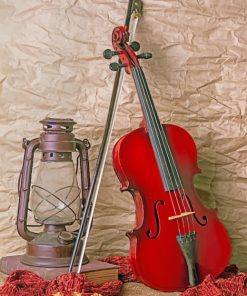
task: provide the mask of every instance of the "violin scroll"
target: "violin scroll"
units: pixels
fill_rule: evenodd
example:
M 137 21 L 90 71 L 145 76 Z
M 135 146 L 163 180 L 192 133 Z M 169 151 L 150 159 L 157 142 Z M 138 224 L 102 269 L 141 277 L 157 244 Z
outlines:
M 112 37 L 112 44 L 114 49 L 117 50 L 121 50 L 124 45 L 129 41 L 129 32 L 127 27 L 125 26 L 118 26 L 113 30 Z

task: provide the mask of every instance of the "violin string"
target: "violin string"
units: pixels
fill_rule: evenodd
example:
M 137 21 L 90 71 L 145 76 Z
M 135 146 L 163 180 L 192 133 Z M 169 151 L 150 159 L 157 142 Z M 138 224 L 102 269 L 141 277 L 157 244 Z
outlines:
M 160 139 L 166 141 L 166 145 L 163 147 L 166 149 L 165 146 L 167 146 L 168 154 L 167 151 L 166 151 L 168 159 L 169 163 L 171 167 L 171 170 L 175 180 L 176 184 L 178 187 L 178 189 L 183 206 L 183 207 L 186 212 L 186 207 L 184 203 L 183 196 L 185 200 L 187 206 L 190 211 L 191 209 L 188 202 L 182 182 L 173 157 L 170 148 L 168 141 L 165 135 L 164 135 L 164 131 L 162 126 L 160 123 L 158 116 L 153 116 L 154 120 L 156 121 L 156 125 L 161 135 L 163 134 L 164 136 Z M 189 233 L 190 231 L 190 227 L 189 218 L 192 223 L 193 227 L 193 230 L 195 230 L 195 223 L 192 217 L 193 216 L 186 216 L 188 227 Z M 154 110 L 151 110 L 156 113 L 155 107 L 152 103 L 152 99 L 148 88 L 146 84 L 147 83 L 144 83 L 143 83 L 146 88 L 147 92 L 150 95 L 151 101 L 150 107 Z M 143 80 L 145 82 L 145 77 L 142 69 L 140 67 L 140 73 L 142 74 Z M 174 173 L 172 168 L 175 168 L 175 173 Z M 177 182 L 178 179 L 179 185 L 180 186 L 178 186 Z M 182 195 L 180 189 L 182 189 Z
M 176 184 L 177 187 L 178 185 L 178 190 L 181 198 L 184 209 L 186 211 L 186 206 L 188 210 L 191 211 L 191 208 L 186 197 L 186 195 L 183 184 L 174 159 L 172 154 L 171 149 L 166 136 L 165 137 L 164 131 L 162 126 L 159 120 L 158 116 L 155 116 L 153 117 L 156 122 L 156 125 L 160 133 L 160 134 L 164 134 L 164 136 L 160 138 L 162 139 L 160 140 L 165 140 L 168 152 L 168 154 L 166 150 L 168 160 L 171 167 L 171 170 L 175 180 Z M 191 221 L 193 226 L 193 230 L 195 230 L 195 223 L 193 218 L 191 217 L 193 216 L 186 216 L 187 222 L 189 227 L 189 224 L 188 219 L 190 218 Z M 140 73 L 142 73 L 143 79 L 144 81 L 145 77 L 142 69 L 140 67 Z M 152 111 L 156 110 L 154 106 L 151 102 L 150 106 L 152 110 L 153 109 Z M 175 174 L 172 170 L 172 168 L 175 168 Z M 183 198 L 185 199 L 186 205 L 184 204 Z M 149 92 L 149 91 L 147 87 L 147 92 Z M 179 187 L 177 181 L 178 179 L 179 185 Z M 182 195 L 181 193 L 180 189 L 182 190 Z M 146 84 L 143 85 L 146 86 Z M 190 233 L 190 228 L 189 231 Z
M 178 172 L 176 164 L 171 152 L 170 146 L 167 139 L 165 135 L 161 137 L 161 141 L 164 139 L 166 141 L 166 145 L 164 145 L 164 149 L 167 145 L 168 154 L 165 150 L 169 162 L 174 179 L 180 195 L 184 210 L 186 211 L 186 208 L 191 209 L 189 205 L 183 185 L 181 179 L 179 172 Z M 151 107 L 152 111 L 156 113 L 156 111 L 154 105 L 152 104 L 152 99 L 150 100 L 151 96 L 148 88 L 145 82 L 145 77 L 142 68 L 140 67 L 139 71 L 142 78 L 143 84 L 146 89 L 146 93 L 150 95 L 146 97 L 151 101 L 149 105 Z M 159 120 L 158 116 L 153 116 L 153 118 L 152 118 L 155 122 L 156 126 L 159 131 L 160 135 L 164 134 L 164 131 L 162 126 Z M 190 227 L 189 218 L 192 223 L 193 227 L 193 230 L 195 230 L 195 223 L 192 217 L 193 216 L 186 216 L 188 227 L 189 233 L 190 231 Z M 186 207 L 184 203 L 184 198 L 186 203 L 187 207 Z M 173 168 L 175 168 L 175 172 L 174 173 Z M 180 190 L 180 189 L 182 190 L 182 195 Z M 170 178 L 170 179 L 172 183 L 172 179 Z M 177 182 L 178 179 L 179 185 Z
M 151 95 L 148 89 L 148 87 L 146 87 L 146 82 L 144 77 L 139 69 L 137 69 L 142 81 L 142 85 L 144 86 L 144 90 L 147 102 L 148 103 L 147 106 L 149 108 L 148 113 L 149 114 L 151 115 L 150 118 L 152 121 L 154 126 L 156 124 L 157 126 L 157 122 L 155 119 L 155 115 L 152 109 L 150 102 Z M 182 213 L 180 205 L 178 199 L 177 194 L 170 172 L 168 168 L 168 164 L 164 161 L 167 171 L 169 179 L 171 183 L 172 187 L 175 197 L 176 202 L 180 212 L 180 214 Z M 161 135 L 160 135 L 156 132 L 155 134 L 158 141 L 158 144 L 160 148 L 160 152 L 162 155 L 164 160 L 164 152 L 161 145 L 162 138 Z M 176 184 L 176 186 L 178 189 L 179 191 L 179 187 L 176 181 L 176 177 L 173 171 L 172 172 L 172 167 L 171 167 L 171 171 L 175 180 Z M 184 230 L 184 232 L 186 232 L 184 220 L 184 217 L 181 218 Z M 188 220 L 186 221 L 187 223 L 188 231 L 190 231 Z M 168 162 L 170 166 L 171 166 L 171 164 L 168 157 Z M 168 156 L 165 146 L 164 148 L 167 155 Z M 151 106 L 151 110 L 150 108 Z M 152 115 L 153 113 L 153 117 Z
M 175 216 L 177 216 L 177 211 L 174 205 L 174 202 L 170 191 L 168 191 L 169 195 L 169 196 L 173 210 Z M 139 91 L 141 96 L 146 95 L 144 91 L 144 89 L 141 84 L 136 84 L 137 88 L 139 88 Z M 144 102 L 141 101 L 141 104 L 143 108 L 143 111 L 146 111 L 147 114 L 151 114 L 149 113 L 148 112 L 148 106 L 145 106 Z M 181 230 L 179 224 L 179 222 L 176 218 L 177 227 L 179 235 L 181 235 Z M 132 73 L 135 74 L 136 78 L 136 81 L 139 82 L 138 73 L 134 72 Z M 168 187 L 168 183 L 166 179 L 164 179 L 165 183 L 165 186 Z M 157 149 L 157 143 L 154 142 L 153 145 L 156 146 L 156 151 Z M 185 232 L 185 226 L 183 222 L 183 229 Z M 151 128 L 149 132 L 153 135 L 152 130 Z M 160 156 L 158 153 L 157 156 L 161 160 Z M 180 207 L 178 207 L 180 212 L 181 214 L 181 210 Z M 165 165 L 168 170 L 166 162 Z M 155 147 L 154 148 L 155 150 Z
M 139 72 L 135 71 L 135 68 L 132 68 L 132 73 L 135 79 L 133 80 L 135 81 L 137 90 L 139 94 L 139 97 L 146 96 L 146 95 L 143 88 L 141 84 L 137 83 L 139 82 L 138 73 Z M 170 200 L 171 200 L 171 204 L 175 215 L 177 216 L 177 211 L 174 205 L 173 199 L 170 191 L 168 191 Z M 142 109 L 143 107 L 144 114 L 148 112 L 147 108 L 146 107 L 141 100 Z M 181 235 L 181 230 L 180 228 L 178 219 L 176 219 L 177 225 L 177 227 L 179 235 Z M 165 178 L 166 187 L 168 187 L 168 184 L 166 179 Z M 185 226 L 183 221 L 183 228 L 185 232 Z M 152 133 L 152 129 L 151 128 L 149 132 Z M 181 214 L 181 210 L 179 207 L 180 212 Z M 167 166 L 166 162 L 165 165 Z M 153 144 L 156 145 L 156 143 Z M 159 158 L 159 153 L 158 156 Z M 156 148 L 157 150 L 157 147 Z
M 168 160 L 168 162 L 171 168 L 171 172 L 175 182 L 180 198 L 182 202 L 183 210 L 186 211 L 186 207 L 184 203 L 180 189 L 181 186 L 183 190 L 183 187 L 180 179 L 175 176 L 179 176 L 178 171 L 174 172 L 173 169 L 174 166 L 176 170 L 176 167 L 175 162 L 172 162 L 172 156 L 171 151 L 166 152 L 170 147 L 169 148 L 168 141 L 164 146 L 163 138 L 167 139 L 166 138 L 164 134 L 164 131 L 157 116 L 155 116 L 156 111 L 152 103 L 151 95 L 148 88 L 146 84 L 145 77 L 141 70 L 141 68 L 137 69 L 142 81 L 142 83 L 145 89 L 145 94 L 147 98 L 148 102 L 149 113 L 154 115 L 150 117 L 152 118 L 153 124 L 157 129 L 159 133 L 157 133 L 157 139 L 161 148 L 160 151 L 163 155 L 163 150 L 160 141 L 163 142 L 163 146 Z M 169 178 L 173 188 L 177 204 L 179 208 L 179 209 L 181 213 L 181 208 L 178 199 L 175 187 L 170 173 L 168 169 Z M 184 219 L 185 219 L 187 223 L 188 230 L 190 233 L 190 225 L 188 216 L 184 217 L 182 217 L 182 221 L 184 224 Z M 180 187 L 179 185 L 178 183 L 180 183 Z M 166 147 L 167 145 L 168 149 Z M 171 156 L 168 155 L 170 154 Z

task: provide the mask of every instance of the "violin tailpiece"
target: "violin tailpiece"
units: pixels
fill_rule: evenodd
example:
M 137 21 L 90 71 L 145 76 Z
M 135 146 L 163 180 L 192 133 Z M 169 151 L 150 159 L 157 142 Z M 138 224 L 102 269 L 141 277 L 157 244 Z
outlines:
M 185 258 L 188 269 L 189 279 L 190 285 L 193 286 L 197 285 L 199 282 L 196 267 L 195 250 L 196 236 L 196 232 L 194 231 L 185 235 L 178 235 L 177 238 L 179 244 L 183 254 Z

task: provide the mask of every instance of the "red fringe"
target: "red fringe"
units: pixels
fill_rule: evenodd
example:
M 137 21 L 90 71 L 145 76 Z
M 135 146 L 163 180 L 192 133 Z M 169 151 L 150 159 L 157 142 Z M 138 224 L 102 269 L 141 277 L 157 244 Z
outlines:
M 188 289 L 180 295 L 183 296 L 247 296 L 247 273 L 240 273 L 236 265 L 229 265 L 225 270 L 216 280 L 210 275 L 207 276 L 202 283 L 197 286 Z
M 94 293 L 96 293 L 100 294 L 104 296 L 118 296 L 120 293 L 123 283 L 122 281 L 117 281 L 113 282 L 108 282 L 102 285 L 97 284 L 92 282 L 85 282 L 85 284 L 84 288 L 85 292 L 83 295 L 88 296 L 90 296 Z
M 4 285 L 0 288 L 0 295 L 3 296 L 28 296 L 32 295 L 37 296 L 44 296 L 47 285 L 47 282 L 42 279 L 42 278 L 30 271 L 22 270 L 17 270 L 9 275 L 6 280 Z
M 0 289 L 0 296 L 52 296 L 58 292 L 64 296 L 75 296 L 75 292 L 81 293 L 77 295 L 90 296 L 94 293 L 104 296 L 119 296 L 123 283 L 123 282 L 136 281 L 137 280 L 132 271 L 128 257 L 112 256 L 100 260 L 120 266 L 119 267 L 119 276 L 121 281 L 110 282 L 100 285 L 90 282 L 85 281 L 85 277 L 83 274 L 71 273 L 56 277 L 52 280 L 48 281 L 43 280 L 42 278 L 30 271 L 20 270 L 14 272 L 8 276 L 4 284 Z M 188 289 L 180 295 L 182 296 L 247 296 L 247 274 L 243 273 L 240 273 L 236 265 L 231 265 L 222 273 L 218 279 L 215 279 L 208 275 L 201 284 L 195 287 Z
M 48 283 L 44 296 L 51 296 L 59 292 L 64 296 L 71 296 L 76 292 L 80 293 L 84 293 L 85 275 L 83 274 L 78 274 L 74 272 L 69 273 L 55 278 L 49 282 Z

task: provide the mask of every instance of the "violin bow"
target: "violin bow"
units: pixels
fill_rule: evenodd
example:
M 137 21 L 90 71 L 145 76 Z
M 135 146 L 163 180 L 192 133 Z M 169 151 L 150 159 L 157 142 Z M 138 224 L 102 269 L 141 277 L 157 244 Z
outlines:
M 98 195 L 98 193 L 103 172 L 110 141 L 118 103 L 121 93 L 125 71 L 120 67 L 117 71 L 114 82 L 111 100 L 107 117 L 106 125 L 101 146 L 97 160 L 95 170 L 86 200 L 83 211 L 82 216 L 80 227 L 77 236 L 71 259 L 69 268 L 69 272 L 72 271 L 74 266 L 76 257 L 78 253 L 82 238 L 84 236 L 80 253 L 80 256 L 78 264 L 77 273 L 80 273 L 83 260 L 91 226 Z M 125 21 L 125 25 L 129 28 L 130 35 L 128 40 L 132 41 L 137 27 L 138 21 L 142 15 L 142 10 L 143 4 L 141 0 L 129 0 L 127 12 Z M 104 58 L 110 59 L 115 53 L 107 49 L 104 53 Z

